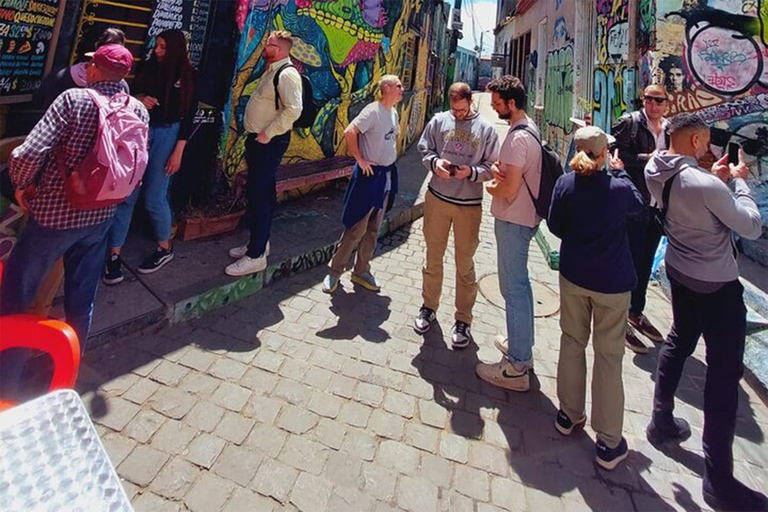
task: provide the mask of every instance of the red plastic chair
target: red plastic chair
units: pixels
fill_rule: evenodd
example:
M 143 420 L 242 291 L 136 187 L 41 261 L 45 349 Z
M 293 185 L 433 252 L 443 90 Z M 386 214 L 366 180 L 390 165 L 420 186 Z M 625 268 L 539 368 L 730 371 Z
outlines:
M 49 391 L 65 388 L 73 388 L 78 376 L 80 360 L 80 348 L 78 338 L 73 328 L 64 322 L 32 315 L 18 314 L 0 317 L 0 352 L 12 348 L 24 348 L 42 351 L 50 355 L 54 364 L 53 375 L 50 386 Z M 0 411 L 13 407 L 16 403 L 0 400 Z M 0 260 L 0 283 L 2 279 L 3 264 Z

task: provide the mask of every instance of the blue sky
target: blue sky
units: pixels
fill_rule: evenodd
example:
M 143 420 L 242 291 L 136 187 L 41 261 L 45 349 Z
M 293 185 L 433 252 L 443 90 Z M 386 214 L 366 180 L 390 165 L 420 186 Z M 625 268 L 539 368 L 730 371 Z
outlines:
M 483 54 L 490 54 L 493 50 L 494 37 L 492 31 L 495 25 L 497 4 L 496 0 L 462 0 L 462 13 L 461 17 L 463 24 L 463 39 L 459 40 L 458 45 L 465 48 L 471 49 L 480 44 L 480 31 L 486 31 L 483 37 L 483 45 L 484 49 Z M 473 27 L 471 12 L 475 14 L 474 18 L 475 22 Z M 453 0 L 449 0 L 449 4 L 453 5 Z

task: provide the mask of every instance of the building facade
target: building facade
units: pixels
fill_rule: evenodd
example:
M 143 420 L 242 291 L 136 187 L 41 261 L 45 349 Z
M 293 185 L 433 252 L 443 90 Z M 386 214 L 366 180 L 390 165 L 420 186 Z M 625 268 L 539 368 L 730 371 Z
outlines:
M 459 46 L 456 51 L 455 58 L 456 58 L 455 71 L 455 82 L 464 82 L 468 84 L 474 89 L 477 87 L 479 61 L 477 52 Z
M 498 6 L 494 60 L 496 74 L 511 73 L 521 78 L 528 87 L 528 113 L 537 121 L 552 146 L 565 158 L 572 152 L 571 136 L 578 122 L 592 123 L 608 131 L 623 113 L 640 107 L 639 96 L 646 85 L 656 83 L 665 84 L 671 101 L 669 116 L 682 111 L 697 112 L 713 127 L 712 156 L 720 156 L 730 141 L 741 144 L 747 155 L 764 219 L 768 219 L 768 52 L 768 1 L 715 0 L 498 0 Z

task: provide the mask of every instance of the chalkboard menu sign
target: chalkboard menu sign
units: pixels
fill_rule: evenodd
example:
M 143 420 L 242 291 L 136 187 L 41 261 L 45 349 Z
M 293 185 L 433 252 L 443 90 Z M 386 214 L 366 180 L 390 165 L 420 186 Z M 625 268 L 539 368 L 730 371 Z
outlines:
M 197 69 L 202 56 L 204 45 L 211 0 L 156 0 L 148 35 L 151 42 L 147 47 L 147 55 L 154 45 L 154 38 L 163 31 L 173 29 L 183 30 L 188 35 L 188 44 L 191 64 Z
M 83 61 L 85 53 L 94 51 L 97 38 L 108 28 L 113 27 L 121 29 L 126 34 L 126 46 L 137 59 L 141 56 L 145 45 L 155 2 L 151 0 L 83 0 L 81 11 L 70 61 L 70 65 Z
M 49 71 L 52 64 L 62 16 L 64 11 L 65 0 L 0 0 L 0 103 L 29 101 L 33 92 L 40 86 L 43 76 Z

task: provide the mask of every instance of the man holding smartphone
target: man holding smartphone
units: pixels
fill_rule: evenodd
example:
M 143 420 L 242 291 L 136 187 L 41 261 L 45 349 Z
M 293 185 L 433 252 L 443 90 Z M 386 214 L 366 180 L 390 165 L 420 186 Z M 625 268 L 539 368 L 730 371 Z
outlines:
M 646 302 L 646 294 L 654 259 L 662 234 L 656 218 L 656 209 L 652 204 L 643 173 L 646 165 L 655 152 L 667 149 L 667 136 L 665 132 L 667 121 L 664 117 L 668 102 L 666 91 L 662 85 L 650 85 L 644 89 L 642 110 L 623 115 L 611 131 L 616 140 L 611 150 L 619 149 L 619 156 L 625 164 L 626 171 L 633 183 L 644 198 L 644 208 L 640 213 L 628 219 L 627 226 L 627 233 L 638 282 L 636 288 L 632 291 L 625 342 L 625 346 L 636 353 L 643 354 L 648 353 L 649 349 L 636 334 L 637 331 L 656 343 L 663 343 L 663 336 L 643 313 Z
M 672 119 L 669 128 L 671 138 L 670 149 L 656 154 L 646 167 L 645 174 L 650 194 L 666 210 L 664 229 L 669 241 L 665 256 L 666 271 L 671 285 L 673 324 L 659 355 L 651 421 L 646 430 L 648 440 L 655 445 L 686 440 L 692 433 L 685 419 L 673 417 L 675 394 L 687 359 L 703 335 L 706 346 L 707 373 L 704 388 L 704 423 L 702 439 L 705 466 L 703 492 L 704 500 L 716 510 L 768 510 L 768 501 L 765 496 L 746 487 L 734 478 L 732 453 L 746 333 L 746 311 L 732 237 L 733 232 L 750 239 L 758 239 L 762 231 L 761 216 L 746 181 L 749 172 L 741 154 L 737 165 L 727 163 L 727 155 L 716 161 L 710 172 L 698 167 L 698 160 L 709 150 L 710 130 L 706 123 L 695 114 L 683 113 Z
M 422 291 L 423 303 L 414 322 L 415 332 L 425 334 L 436 319 L 436 311 L 439 305 L 443 280 L 443 261 L 451 229 L 454 233 L 454 248 L 456 263 L 456 280 L 455 321 L 452 331 L 452 346 L 458 349 L 468 347 L 471 337 L 470 329 L 473 308 L 478 291 L 473 258 L 479 243 L 479 232 L 482 215 L 483 183 L 492 179 L 490 169 L 498 154 L 499 144 L 495 128 L 473 108 L 471 88 L 467 83 L 456 82 L 449 88 L 450 110 L 435 115 L 424 130 L 417 148 L 423 156 L 422 162 L 432 173 L 425 200 L 423 230 L 427 248 L 425 264 L 422 271 L 423 279 Z

